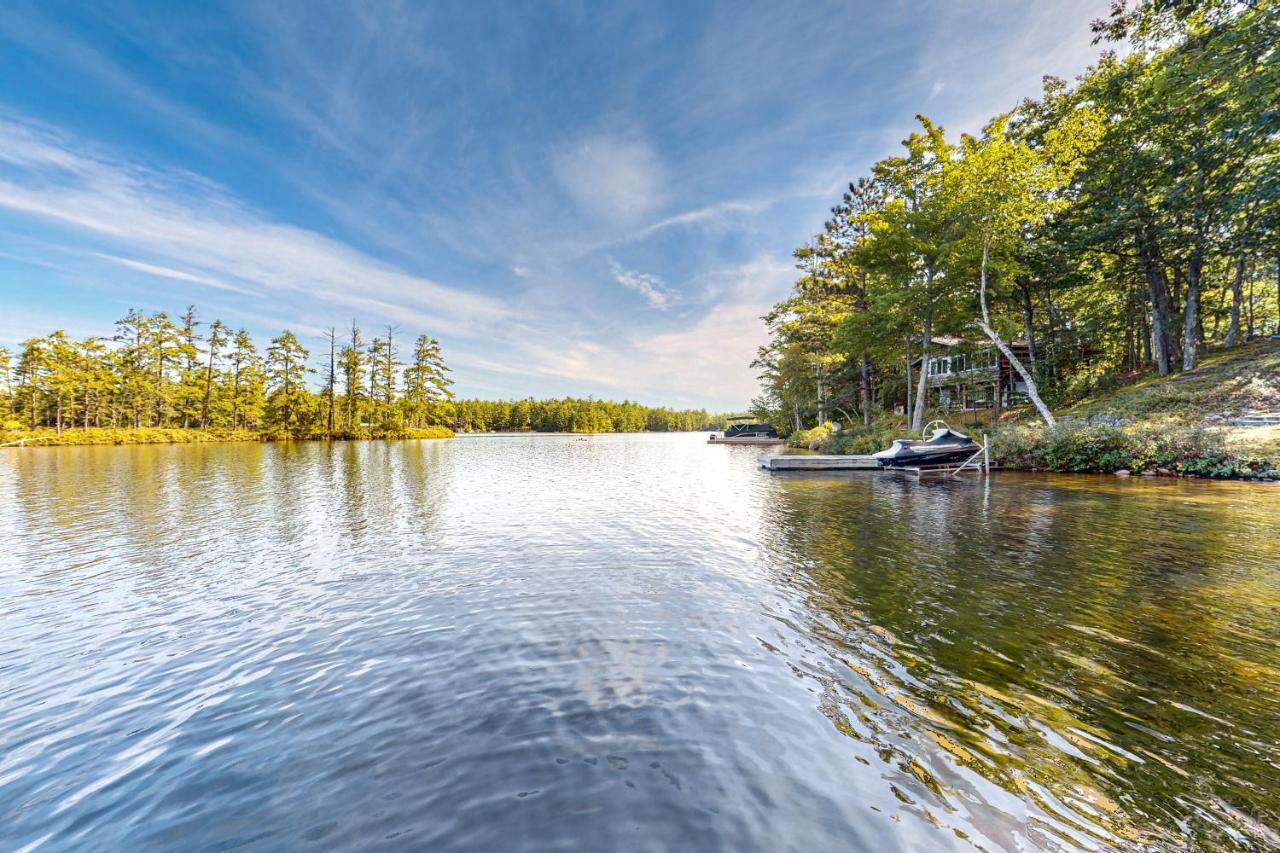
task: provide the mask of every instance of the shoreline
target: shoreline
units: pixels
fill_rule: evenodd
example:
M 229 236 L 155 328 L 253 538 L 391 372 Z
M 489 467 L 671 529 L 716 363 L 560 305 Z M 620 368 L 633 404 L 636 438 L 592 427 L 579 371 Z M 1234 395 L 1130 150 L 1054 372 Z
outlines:
M 10 449 L 44 447 L 121 446 L 232 443 L 270 443 L 292 441 L 326 441 L 423 440 L 445 439 L 455 437 L 453 431 L 443 427 L 434 427 L 382 433 L 320 433 L 296 434 L 280 431 L 236 430 L 203 430 L 195 428 L 162 428 L 158 427 L 130 428 L 95 427 L 70 427 L 58 432 L 54 430 L 18 431 L 0 431 L 0 448 Z
M 0 449 L 48 447 L 167 445 L 229 443 L 269 443 L 293 441 L 370 441 L 431 440 L 470 437 L 520 438 L 534 436 L 557 437 L 586 437 L 598 435 L 632 435 L 661 434 L 672 431 L 549 432 L 537 431 L 476 431 L 456 432 L 444 427 L 433 427 L 387 432 L 293 434 L 279 431 L 235 430 L 202 430 L 194 428 L 159 428 L 67 427 L 59 433 L 51 429 L 31 431 L 23 430 L 0 431 Z

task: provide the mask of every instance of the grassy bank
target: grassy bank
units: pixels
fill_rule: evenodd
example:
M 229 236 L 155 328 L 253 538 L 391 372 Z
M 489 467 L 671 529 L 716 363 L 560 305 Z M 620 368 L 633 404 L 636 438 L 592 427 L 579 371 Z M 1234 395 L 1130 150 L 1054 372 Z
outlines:
M 1280 463 L 1275 456 L 1255 452 L 1247 446 L 1233 445 L 1229 440 L 1229 431 L 1223 428 L 1188 425 L 1168 420 L 1146 420 L 1125 425 L 1067 421 L 1051 429 L 1041 423 L 1003 425 L 993 433 L 991 440 L 995 461 L 1004 467 L 1034 470 L 1110 473 L 1121 472 L 1242 479 L 1280 479 Z
M 1280 478 L 1280 426 L 1238 426 L 1237 421 L 1246 414 L 1280 411 L 1280 341 L 1268 340 L 1206 354 L 1196 370 L 1170 376 L 1146 375 L 1101 380 L 1093 393 L 1056 413 L 1059 423 L 1053 430 L 1024 413 L 1015 422 L 1002 424 L 991 435 L 996 459 L 1008 467 L 1061 471 L 1116 472 L 1175 474 L 1221 478 Z
M 313 440 L 387 440 L 451 438 L 455 433 L 444 427 L 364 430 L 338 433 L 211 429 L 142 427 L 138 428 L 64 428 L 61 432 L 51 429 L 26 430 L 22 429 L 0 429 L 0 445 L 21 442 L 23 446 L 66 446 L 205 443 L 213 442 Z
M 1051 430 L 1027 407 L 1004 411 L 1000 422 L 974 426 L 944 412 L 930 412 L 927 418 L 940 417 L 966 432 L 989 432 L 995 462 L 1007 468 L 1049 471 L 1172 475 L 1246 479 L 1280 479 L 1280 426 L 1241 426 L 1235 422 L 1245 414 L 1280 411 L 1280 341 L 1268 340 L 1206 354 L 1197 370 L 1175 375 L 1097 376 L 1090 391 L 1054 413 L 1060 423 Z M 788 446 L 835 454 L 865 454 L 886 448 L 894 438 L 906 435 L 905 421 L 900 417 L 865 427 L 857 425 L 836 432 L 830 423 L 788 435 Z

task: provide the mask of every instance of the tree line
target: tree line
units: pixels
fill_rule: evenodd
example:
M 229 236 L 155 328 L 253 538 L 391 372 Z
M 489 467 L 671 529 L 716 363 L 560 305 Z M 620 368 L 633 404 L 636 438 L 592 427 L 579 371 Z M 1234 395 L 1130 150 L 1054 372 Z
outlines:
M 524 431 L 592 433 L 653 431 L 657 432 L 710 430 L 723 427 L 723 419 L 704 410 L 676 410 L 663 407 L 655 408 L 628 401 L 614 402 L 586 399 L 565 398 L 558 400 L 537 400 L 531 399 L 508 401 L 463 400 L 456 403 L 454 424 L 459 431 Z
M 0 424 L 10 429 L 169 428 L 254 432 L 275 435 L 349 437 L 390 436 L 436 426 L 467 431 L 518 430 L 586 432 L 695 430 L 713 427 L 718 421 L 705 411 L 677 410 L 595 400 L 456 401 L 439 341 L 423 333 L 410 341 L 392 324 L 368 338 L 356 322 L 343 331 L 327 328 L 318 349 L 307 349 L 292 330 L 281 331 L 262 352 L 245 329 L 233 330 L 220 320 L 204 323 L 193 305 L 175 319 L 165 312 L 128 311 L 110 336 L 75 339 L 60 331 L 24 341 L 16 355 L 0 346 Z
M 418 428 L 442 423 L 449 417 L 450 381 L 438 340 L 424 334 L 415 338 L 408 353 L 402 353 L 395 325 L 367 341 L 356 322 L 341 337 L 335 328 L 327 329 L 323 368 L 311 367 L 312 354 L 291 330 L 282 331 L 263 353 L 245 329 L 233 330 L 219 319 L 205 325 L 193 305 L 175 319 L 165 312 L 146 313 L 133 309 L 115 323 L 114 335 L 76 340 L 60 331 L 24 341 L 16 356 L 0 347 L 0 410 L 13 426 L 36 428 L 187 428 L 340 435 Z
M 899 155 L 885 158 L 848 186 L 822 231 L 794 253 L 800 273 L 790 296 L 765 316 L 771 336 L 754 361 L 764 388 L 752 412 L 790 430 L 846 412 L 860 412 L 865 425 L 896 404 L 905 407 L 911 428 L 919 431 L 928 403 L 925 372 L 911 368 L 935 352 L 942 334 L 1000 350 L 1024 381 L 1031 401 L 1050 425 L 1052 406 L 1086 395 L 1122 373 L 1191 371 L 1208 346 L 1232 347 L 1280 329 L 1280 9 L 1274 2 L 1153 0 L 1115 6 L 1111 17 L 1094 23 L 1097 40 L 1128 40 L 1127 54 L 1108 52 L 1074 83 L 1045 77 L 1043 92 L 990 119 L 980 134 L 954 137 L 922 114 Z

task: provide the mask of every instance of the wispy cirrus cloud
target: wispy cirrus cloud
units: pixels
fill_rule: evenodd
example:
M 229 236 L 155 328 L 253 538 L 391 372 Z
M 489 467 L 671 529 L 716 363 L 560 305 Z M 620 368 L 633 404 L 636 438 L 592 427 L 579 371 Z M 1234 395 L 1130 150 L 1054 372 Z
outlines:
M 449 286 L 393 267 L 328 236 L 273 220 L 235 200 L 213 183 L 186 172 L 162 172 L 112 160 L 67 137 L 39 128 L 0 121 L 0 168 L 0 199 L 0 207 L 93 235 L 146 260 L 103 253 L 110 262 L 154 275 L 250 293 L 272 291 L 467 337 L 479 335 L 511 315 L 505 303 L 477 292 Z
M 192 273 L 167 267 L 103 253 L 92 253 L 96 257 L 122 267 L 144 273 L 156 277 L 198 284 L 216 289 L 252 296 L 258 296 L 252 290 L 227 283 L 211 277 Z
M 632 220 L 651 211 L 662 202 L 665 194 L 665 180 L 664 169 L 656 151 L 647 142 L 616 135 L 603 134 L 589 136 L 556 153 L 553 158 L 553 170 L 562 187 L 587 213 L 617 220 Z
M 657 276 L 629 269 L 623 266 L 615 259 L 610 256 L 609 263 L 611 273 L 615 281 L 628 289 L 641 294 L 652 308 L 663 312 L 670 307 L 671 294 L 661 279 Z

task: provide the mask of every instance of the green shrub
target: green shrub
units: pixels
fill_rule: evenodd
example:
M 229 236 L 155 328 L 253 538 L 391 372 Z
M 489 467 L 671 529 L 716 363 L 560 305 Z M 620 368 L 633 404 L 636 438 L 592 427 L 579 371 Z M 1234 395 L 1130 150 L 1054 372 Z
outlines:
M 1050 431 L 1047 445 L 1041 454 L 1046 466 L 1054 470 L 1075 472 L 1098 471 L 1108 473 L 1123 469 L 1132 469 L 1134 461 L 1129 451 L 1126 436 L 1121 428 L 1107 425 L 1086 425 L 1064 424 Z
M 823 453 L 845 455 L 865 455 L 887 448 L 898 435 L 897 431 L 890 426 L 874 426 L 868 427 L 854 427 L 831 435 L 821 442 L 818 449 Z
M 455 435 L 453 431 L 443 426 L 431 426 L 423 428 L 405 428 L 403 437 L 407 439 L 438 439 L 451 438 Z
M 1181 425 L 1173 420 L 1126 427 L 1101 424 L 1061 423 L 1051 430 L 1040 424 L 1015 424 L 1002 427 L 993 435 L 992 450 L 995 461 L 1004 467 L 1072 472 L 1092 472 L 1111 473 L 1122 469 L 1137 472 L 1156 470 L 1203 477 L 1226 478 L 1278 476 L 1276 461 L 1264 458 L 1235 456 L 1226 448 L 1223 433 L 1218 429 Z
M 786 439 L 787 446 L 796 448 L 815 449 L 833 433 L 834 425 L 830 422 L 826 422 L 810 429 L 793 432 Z
M 992 461 L 1005 467 L 1020 469 L 1038 469 L 1048 467 L 1043 457 L 1043 452 L 1047 445 L 1047 429 L 1043 423 L 1015 423 L 999 427 L 992 435 L 991 440 Z

